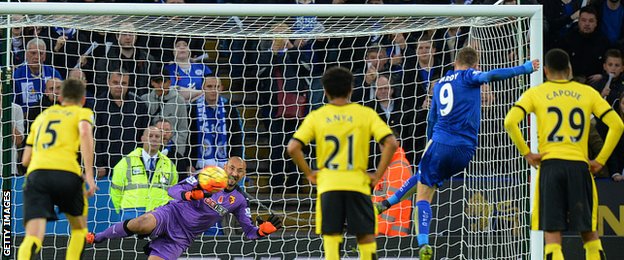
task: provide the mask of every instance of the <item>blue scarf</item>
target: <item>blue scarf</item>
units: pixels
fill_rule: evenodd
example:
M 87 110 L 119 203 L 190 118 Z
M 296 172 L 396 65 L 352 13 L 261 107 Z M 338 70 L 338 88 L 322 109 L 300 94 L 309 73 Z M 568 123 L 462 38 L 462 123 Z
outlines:
M 227 137 L 226 120 L 225 99 L 219 96 L 216 109 L 206 105 L 205 97 L 203 96 L 197 100 L 197 111 L 198 129 L 200 133 L 198 136 L 198 143 L 201 144 L 199 154 L 200 161 L 216 161 L 227 160 Z

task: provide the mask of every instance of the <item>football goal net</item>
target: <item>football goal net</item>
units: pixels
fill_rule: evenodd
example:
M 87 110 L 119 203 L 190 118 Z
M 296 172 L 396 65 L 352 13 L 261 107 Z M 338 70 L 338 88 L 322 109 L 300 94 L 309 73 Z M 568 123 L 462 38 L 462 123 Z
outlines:
M 0 3 L 2 110 L 2 165 L 4 197 L 10 220 L 10 252 L 14 256 L 23 235 L 23 173 L 18 160 L 34 119 L 45 108 L 59 102 L 60 82 L 71 77 L 83 80 L 87 86 L 86 106 L 94 110 L 95 161 L 99 191 L 89 201 L 89 231 L 100 231 L 135 214 L 125 206 L 145 207 L 119 195 L 113 175 L 142 173 L 114 167 L 135 149 L 144 146 L 143 129 L 153 125 L 161 129 L 161 150 L 176 165 L 179 181 L 191 172 L 209 165 L 222 165 L 229 156 L 242 156 L 247 163 L 247 178 L 240 183 L 248 195 L 251 217 L 276 214 L 284 218 L 284 228 L 267 238 L 255 241 L 246 240 L 235 218 L 228 217 L 199 237 L 183 255 L 182 259 L 317 259 L 323 255 L 321 238 L 314 233 L 316 189 L 303 178 L 285 151 L 286 144 L 307 114 L 326 103 L 320 78 L 326 69 L 338 65 L 351 70 L 356 78 L 351 100 L 375 109 L 396 133 L 407 158 L 410 174 L 415 172 L 425 146 L 426 120 L 434 83 L 452 69 L 455 56 L 464 45 L 474 47 L 480 55 L 479 69 L 485 70 L 519 65 L 528 60 L 542 57 L 542 6 L 340 5 L 295 4 L 287 5 L 179 4 Z M 432 204 L 431 242 L 437 259 L 537 259 L 541 257 L 541 234 L 529 231 L 531 171 L 503 129 L 504 115 L 525 89 L 542 82 L 541 72 L 481 86 L 481 121 L 478 150 L 470 166 L 441 187 Z M 381 218 L 389 224 L 378 237 L 378 255 L 382 258 L 414 259 L 418 254 L 411 206 L 401 204 L 401 209 Z M 148 240 L 132 237 L 85 247 L 84 259 L 144 259 L 143 248 Z M 49 223 L 41 255 L 45 259 L 64 258 L 70 228 L 62 214 L 59 221 Z M 390 176 L 380 184 L 373 194 L 385 198 L 404 179 Z M 349 237 L 342 246 L 342 257 L 357 257 L 355 238 Z M 371 142 L 370 169 L 375 169 L 380 149 Z M 149 185 L 165 187 L 169 178 L 152 179 Z M 305 151 L 307 159 L 315 164 L 315 145 Z M 528 138 L 536 140 L 527 123 L 520 126 Z

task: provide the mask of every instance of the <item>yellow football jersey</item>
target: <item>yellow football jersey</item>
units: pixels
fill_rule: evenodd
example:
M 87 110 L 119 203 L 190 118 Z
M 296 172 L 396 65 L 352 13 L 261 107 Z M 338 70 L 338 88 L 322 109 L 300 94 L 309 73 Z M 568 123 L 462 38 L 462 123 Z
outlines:
M 588 162 L 588 136 L 592 113 L 599 119 L 612 109 L 596 90 L 589 86 L 571 81 L 560 80 L 558 81 L 549 81 L 526 91 L 515 105 L 524 110 L 525 114 L 534 112 L 538 119 L 538 145 L 539 153 L 547 153 L 541 160 L 556 159 L 584 161 Z
M 349 104 L 342 106 L 328 104 L 307 115 L 300 127 L 292 137 L 307 145 L 314 140 L 316 144 L 316 160 L 319 171 L 317 178 L 318 193 L 340 190 L 345 191 L 355 191 L 370 195 L 370 179 L 366 173 L 369 154 L 369 143 L 372 137 L 379 143 L 384 137 L 392 134 L 391 130 L 375 111 L 370 108 L 357 104 Z
M 30 134 L 27 139 L 27 145 L 32 146 L 32 154 L 31 161 L 28 167 L 27 174 L 35 170 L 41 169 L 52 170 L 63 170 L 81 175 L 81 168 L 78 162 L 78 152 L 80 143 L 79 132 L 79 122 L 84 120 L 92 124 L 94 115 L 90 109 L 84 108 L 77 106 L 68 106 L 54 105 L 43 111 L 35 120 L 31 126 Z

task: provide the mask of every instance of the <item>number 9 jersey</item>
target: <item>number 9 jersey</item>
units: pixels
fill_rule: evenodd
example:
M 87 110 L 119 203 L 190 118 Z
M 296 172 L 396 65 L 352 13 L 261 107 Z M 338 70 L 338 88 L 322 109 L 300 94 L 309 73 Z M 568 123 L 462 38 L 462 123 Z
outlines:
M 372 137 L 379 143 L 386 137 L 393 134 L 391 130 L 375 111 L 370 108 L 357 104 L 353 103 L 341 106 L 331 104 L 327 104 L 307 115 L 293 137 L 305 146 L 314 140 L 316 144 L 316 165 L 319 170 L 317 177 L 318 195 L 326 191 L 354 191 L 370 195 L 370 177 L 366 174 L 369 154 L 369 143 Z
M 60 170 L 74 173 L 81 177 L 81 168 L 78 162 L 79 139 L 79 123 L 83 120 L 93 124 L 94 113 L 89 109 L 76 106 L 68 106 L 54 105 L 43 111 L 35 120 L 31 126 L 26 145 L 32 146 L 32 156 L 31 161 L 28 167 L 27 174 L 35 170 Z
M 549 81 L 527 90 L 513 106 L 522 109 L 525 115 L 535 113 L 538 119 L 538 147 L 539 153 L 547 153 L 541 160 L 554 159 L 581 161 L 588 162 L 588 136 L 590 125 L 591 115 L 594 114 L 597 118 L 602 120 L 612 109 L 596 90 L 589 86 L 568 80 L 558 80 L 556 81 Z M 519 151 L 524 155 L 529 151 Z
M 479 76 L 482 72 L 471 68 L 464 70 L 450 71 L 436 83 L 433 89 L 432 101 L 428 119 L 428 138 L 434 141 L 448 145 L 476 147 L 478 142 L 478 136 L 480 121 L 481 92 L 480 87 L 482 84 L 479 80 Z

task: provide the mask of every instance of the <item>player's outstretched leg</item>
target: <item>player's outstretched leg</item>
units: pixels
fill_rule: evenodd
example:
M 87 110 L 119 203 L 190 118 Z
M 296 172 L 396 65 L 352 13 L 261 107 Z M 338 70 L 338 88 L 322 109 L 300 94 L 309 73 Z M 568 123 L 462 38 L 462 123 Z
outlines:
M 156 219 L 152 213 L 148 213 L 143 215 L 142 215 L 137 218 L 123 221 L 115 224 L 102 232 L 96 234 L 92 233 L 88 233 L 86 237 L 87 243 L 91 244 L 95 243 L 99 243 L 105 240 L 110 239 L 121 238 L 131 236 L 135 234 L 143 235 L 151 233 L 155 228 L 157 223 Z
M 415 192 L 416 194 L 418 180 L 417 176 L 413 175 L 406 181 L 398 191 L 389 198 L 380 202 L 376 202 L 374 205 L 378 211 L 380 213 L 386 210 L 392 206 L 406 199 L 411 197 Z

